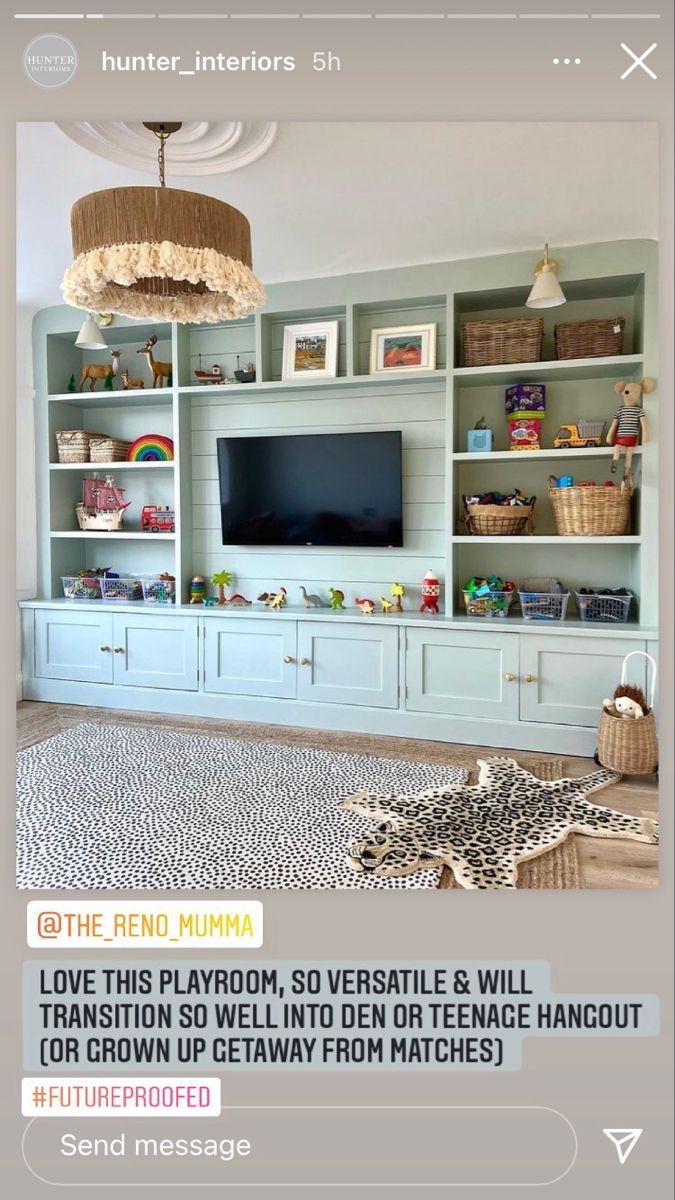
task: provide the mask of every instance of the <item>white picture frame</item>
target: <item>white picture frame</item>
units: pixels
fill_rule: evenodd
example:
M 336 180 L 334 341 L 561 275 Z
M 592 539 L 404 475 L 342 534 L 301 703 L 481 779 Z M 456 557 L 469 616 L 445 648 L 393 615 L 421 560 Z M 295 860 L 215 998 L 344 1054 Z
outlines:
M 436 368 L 436 351 L 437 327 L 434 323 L 372 329 L 371 334 L 369 374 L 390 375 L 432 370 Z M 407 352 L 409 361 L 404 361 Z
M 330 321 L 288 325 L 284 327 L 282 369 L 282 380 L 332 379 L 337 377 L 337 359 L 339 322 L 335 320 Z

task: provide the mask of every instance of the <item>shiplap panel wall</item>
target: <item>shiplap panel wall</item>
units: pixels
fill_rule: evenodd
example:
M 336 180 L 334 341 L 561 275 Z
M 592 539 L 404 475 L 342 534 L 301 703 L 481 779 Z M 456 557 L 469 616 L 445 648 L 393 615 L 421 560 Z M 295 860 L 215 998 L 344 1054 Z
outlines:
M 445 557 L 444 513 L 445 437 L 445 392 L 442 384 L 430 382 L 426 390 L 393 383 L 377 393 L 350 389 L 330 396 L 303 388 L 301 396 L 254 397 L 226 402 L 220 394 L 195 398 L 192 409 L 194 548 L 194 570 L 206 577 L 225 567 L 236 574 L 236 588 L 251 598 L 281 585 L 287 587 L 290 605 L 300 603 L 299 583 L 327 598 L 328 585 L 340 586 L 351 604 L 358 595 L 376 599 L 387 592 L 391 582 L 398 579 L 417 598 L 422 577 L 432 567 L 442 580 Z M 216 437 L 231 434 L 331 433 L 401 429 L 403 450 L 404 548 L 396 550 L 367 550 L 318 547 L 259 548 L 223 547 L 221 538 L 216 448 Z

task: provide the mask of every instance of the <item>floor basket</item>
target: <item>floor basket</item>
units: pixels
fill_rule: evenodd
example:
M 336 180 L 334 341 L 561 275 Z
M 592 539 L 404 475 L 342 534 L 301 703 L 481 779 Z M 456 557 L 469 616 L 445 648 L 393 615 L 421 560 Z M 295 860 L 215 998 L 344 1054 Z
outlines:
M 620 487 L 576 486 L 560 488 L 549 485 L 549 497 L 558 534 L 562 536 L 619 536 L 627 533 L 629 529 L 632 489 L 623 483 Z
M 514 536 L 532 533 L 534 505 L 512 506 L 508 505 L 466 504 L 464 521 L 467 533 L 474 536 Z
M 90 462 L 107 463 L 126 461 L 128 449 L 131 443 L 112 437 L 97 435 L 91 435 L 89 441 Z
M 625 322 L 624 318 L 612 318 L 608 319 L 589 320 L 556 324 L 554 331 L 555 351 L 557 360 L 568 359 L 621 355 L 623 351 Z
M 636 654 L 645 657 L 653 668 L 648 711 L 644 717 L 636 719 L 623 717 L 603 708 L 598 729 L 597 761 L 603 766 L 620 774 L 635 775 L 652 774 L 658 770 L 658 741 L 653 707 L 656 681 L 656 663 L 651 656 L 642 651 L 633 651 L 623 659 L 621 685 L 626 682 L 628 660 Z
M 544 326 L 543 318 L 526 318 L 496 321 L 470 321 L 464 323 L 462 332 L 463 340 L 463 365 L 468 366 L 496 365 L 523 362 L 537 362 L 541 360 Z

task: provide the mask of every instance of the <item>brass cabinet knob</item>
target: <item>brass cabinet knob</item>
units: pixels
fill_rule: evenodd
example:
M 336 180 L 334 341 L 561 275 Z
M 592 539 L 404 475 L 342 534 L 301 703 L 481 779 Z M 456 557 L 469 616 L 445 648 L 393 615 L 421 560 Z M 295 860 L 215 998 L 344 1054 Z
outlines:
M 124 648 L 122 647 L 115 647 L 114 649 L 114 653 L 116 654 L 120 654 L 124 653 Z
M 307 665 L 311 665 L 311 659 L 305 658 L 307 657 L 303 657 L 298 661 L 300 661 L 300 665 L 306 666 Z
M 283 661 L 286 664 L 291 664 L 295 661 L 293 657 L 289 656 L 284 656 Z
M 533 674 L 527 673 L 525 676 L 525 682 L 527 683 L 531 683 L 536 682 L 537 677 Z
M 111 648 L 109 645 L 104 644 L 100 646 L 100 651 L 103 652 L 109 652 Z
M 508 672 L 503 676 L 506 682 L 510 683 L 515 681 L 516 677 L 513 673 Z

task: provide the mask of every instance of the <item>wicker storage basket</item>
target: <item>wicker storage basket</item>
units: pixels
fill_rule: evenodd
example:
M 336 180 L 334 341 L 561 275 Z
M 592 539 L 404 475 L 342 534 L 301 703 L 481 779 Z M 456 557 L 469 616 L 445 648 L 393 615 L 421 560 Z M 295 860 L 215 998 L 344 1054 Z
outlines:
M 562 323 L 555 326 L 554 333 L 556 359 L 569 359 L 621 355 L 623 351 L 625 320 L 620 318 L 581 321 Z
M 541 361 L 544 326 L 543 318 L 526 318 L 496 321 L 471 321 L 463 324 L 463 362 L 465 366 L 478 366 Z
M 623 484 L 619 487 L 579 486 L 560 488 L 549 485 L 549 497 L 558 534 L 562 536 L 618 536 L 626 534 L 629 528 L 632 489 Z
M 90 457 L 89 461 L 99 463 L 108 463 L 126 461 L 128 449 L 131 443 L 116 438 L 103 435 L 91 435 L 89 439 L 89 449 Z
M 596 758 L 600 765 L 623 774 L 652 774 L 658 770 L 658 742 L 653 708 L 656 678 L 656 664 L 651 656 L 641 651 L 635 651 L 625 657 L 622 665 L 621 684 L 626 682 L 628 660 L 635 655 L 644 656 L 652 666 L 652 677 L 648 711 L 643 718 L 629 720 L 603 708 L 598 729 L 598 744 Z
M 57 431 L 56 438 L 59 463 L 85 463 L 90 461 L 90 441 L 93 435 L 89 432 L 81 429 Z
M 534 505 L 513 506 L 470 504 L 466 506 L 464 521 L 467 533 L 476 536 L 512 536 L 532 533 Z

